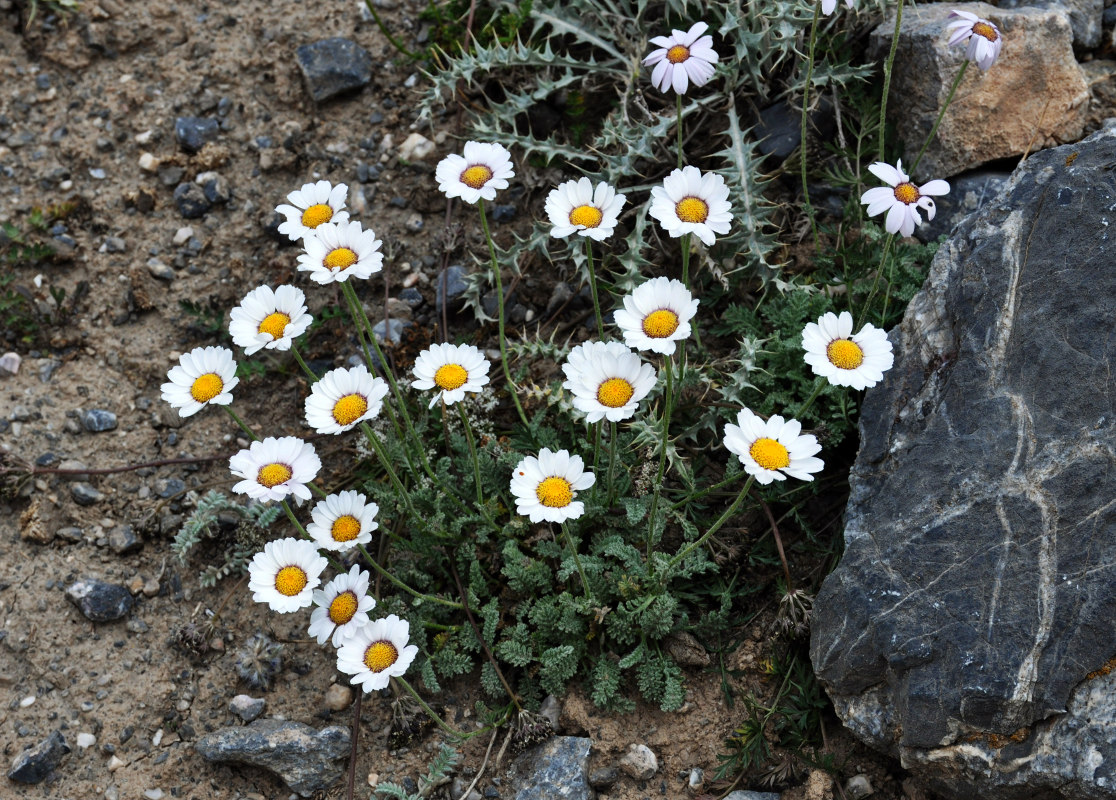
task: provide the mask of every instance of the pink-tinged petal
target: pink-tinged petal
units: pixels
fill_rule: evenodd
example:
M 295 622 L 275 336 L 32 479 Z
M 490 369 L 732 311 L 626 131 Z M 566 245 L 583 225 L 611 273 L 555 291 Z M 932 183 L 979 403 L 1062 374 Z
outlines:
M 951 10 L 950 17 L 955 17 L 967 20 L 974 23 L 979 21 L 979 17 L 973 13 L 961 10 Z
M 871 173 L 891 186 L 895 186 L 905 181 L 906 177 L 894 167 L 884 162 L 875 162 L 868 167 Z
M 649 55 L 643 59 L 642 64 L 645 66 L 650 66 L 661 62 L 666 56 L 666 51 L 660 49 L 654 51 Z
M 685 94 L 689 84 L 689 79 L 687 71 L 683 68 L 676 67 L 673 71 L 672 80 L 672 87 L 677 94 Z
M 676 44 L 675 40 L 673 38 L 664 36 L 657 36 L 651 38 L 649 41 L 661 48 L 669 49 Z
M 703 21 L 699 21 L 692 26 L 689 31 L 684 34 L 680 40 L 682 44 L 688 47 L 702 37 L 708 29 L 708 24 Z
M 651 79 L 653 85 L 661 91 L 666 92 L 670 85 L 670 76 L 671 66 L 670 62 L 665 59 L 657 64 L 653 71 Z
M 939 196 L 948 194 L 950 190 L 950 186 L 947 181 L 939 179 L 935 179 L 919 187 L 919 195 Z
M 822 0 L 822 13 L 826 15 L 831 15 L 834 11 L 836 7 L 836 0 Z

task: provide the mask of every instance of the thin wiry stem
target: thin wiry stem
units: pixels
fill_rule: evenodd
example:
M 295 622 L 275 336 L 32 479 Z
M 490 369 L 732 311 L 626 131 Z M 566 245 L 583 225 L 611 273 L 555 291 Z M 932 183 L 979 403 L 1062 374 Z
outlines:
M 805 83 L 803 89 L 803 96 L 800 139 L 800 168 L 805 210 L 811 226 L 815 249 L 820 248 L 820 244 L 815 215 L 809 196 L 807 177 L 807 128 L 810 87 L 815 63 L 816 47 L 816 37 L 819 24 L 821 2 L 815 4 L 808 49 L 808 62 Z

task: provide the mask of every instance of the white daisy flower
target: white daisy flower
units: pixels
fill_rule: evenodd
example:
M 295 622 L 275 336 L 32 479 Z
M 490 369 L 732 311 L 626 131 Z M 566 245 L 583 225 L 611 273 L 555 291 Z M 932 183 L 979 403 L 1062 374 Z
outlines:
M 307 313 L 304 293 L 294 286 L 283 285 L 274 290 L 264 284 L 251 291 L 230 314 L 229 331 L 235 344 L 243 348 L 246 355 L 252 355 L 264 348 L 282 350 L 289 350 L 293 340 L 304 333 L 313 321 L 313 317 Z
M 737 455 L 747 473 L 755 477 L 756 481 L 765 485 L 775 480 L 783 481 L 789 476 L 805 481 L 813 480 L 812 474 L 821 470 L 825 466 L 821 459 L 812 456 L 822 448 L 814 435 L 801 435 L 801 423 L 793 419 L 784 421 L 783 417 L 775 415 L 765 422 L 746 407 L 738 413 L 738 425 L 726 424 L 724 442 L 726 449 Z
M 675 169 L 665 178 L 662 186 L 651 188 L 652 201 L 649 212 L 674 239 L 688 233 L 694 233 L 707 246 L 714 245 L 715 235 L 728 233 L 733 216 L 729 199 L 729 190 L 723 178 L 717 173 L 702 174 L 696 167 L 687 166 L 682 169 Z
M 224 347 L 208 346 L 197 348 L 182 355 L 178 364 L 169 370 L 167 376 L 170 382 L 161 385 L 161 398 L 174 408 L 178 408 L 181 417 L 188 417 L 198 412 L 208 403 L 227 405 L 233 401 L 231 391 L 240 381 L 235 375 L 236 367 L 232 351 Z
M 411 384 L 414 389 L 424 390 L 437 388 L 441 391 L 432 397 L 429 404 L 430 409 L 441 399 L 448 405 L 464 399 L 466 392 L 478 393 L 488 384 L 490 363 L 478 349 L 471 345 L 456 345 L 444 343 L 434 345 L 420 353 L 414 363 L 413 371 L 416 378 Z
M 651 81 L 660 91 L 665 92 L 672 88 L 677 94 L 685 94 L 690 82 L 699 87 L 707 83 L 714 75 L 714 66 L 718 61 L 718 54 L 712 49 L 713 41 L 711 36 L 703 35 L 709 27 L 705 22 L 697 22 L 686 32 L 674 29 L 670 36 L 657 36 L 649 40 L 660 48 L 655 50 L 642 61 L 644 66 L 654 65 Z
M 254 601 L 268 604 L 271 609 L 279 613 L 288 613 L 310 606 L 313 600 L 313 590 L 320 585 L 319 576 L 328 564 L 327 559 L 319 555 L 316 547 L 306 540 L 288 537 L 267 543 L 262 552 L 256 554 L 249 566 L 249 589 L 253 594 Z
M 872 387 L 882 379 L 883 373 L 892 367 L 894 358 L 892 345 L 884 331 L 866 323 L 858 333 L 852 335 L 853 317 L 847 310 L 839 315 L 827 311 L 816 323 L 808 323 L 803 330 L 802 344 L 806 352 L 805 359 L 816 375 L 826 378 L 831 384 L 861 389 Z
M 314 506 L 311 513 L 312 520 L 306 527 L 307 532 L 321 548 L 332 551 L 344 552 L 360 545 L 368 544 L 372 537 L 372 532 L 378 528 L 375 518 L 379 510 L 378 504 L 368 501 L 365 495 L 353 490 L 346 490 L 336 494 L 329 495 Z
M 868 205 L 866 213 L 870 218 L 886 211 L 885 230 L 892 234 L 899 233 L 904 237 L 912 235 L 916 226 L 922 224 L 918 209 L 926 210 L 928 220 L 932 220 L 937 212 L 932 196 L 946 195 L 950 189 L 948 182 L 941 180 L 933 180 L 921 186 L 916 186 L 903 171 L 900 158 L 895 168 L 884 162 L 874 162 L 868 170 L 890 186 L 871 188 L 863 194 L 860 203 Z
M 551 237 L 564 238 L 575 232 L 581 235 L 601 242 L 613 234 L 620 212 L 626 201 L 626 195 L 617 193 L 613 187 L 603 181 L 594 187 L 588 177 L 564 182 L 550 192 L 545 203 L 545 210 L 552 225 Z
M 627 346 L 641 351 L 648 350 L 671 356 L 676 350 L 676 342 L 687 339 L 691 333 L 690 321 L 696 314 L 699 302 L 681 282 L 663 277 L 658 277 L 644 283 L 623 298 L 623 308 L 614 311 L 614 321 L 621 329 Z
M 334 647 L 340 647 L 344 641 L 350 639 L 359 628 L 369 624 L 368 612 L 376 606 L 375 600 L 367 595 L 369 584 L 369 575 L 354 564 L 347 574 L 338 575 L 321 589 L 313 591 L 313 603 L 317 606 L 312 613 L 308 633 L 321 645 L 331 638 Z
M 828 16 L 832 14 L 836 8 L 837 4 L 837 0 L 821 0 L 821 7 L 822 13 Z M 855 8 L 855 0 L 844 0 L 849 10 Z
M 246 494 L 259 501 L 282 500 L 292 493 L 300 501 L 311 498 L 311 493 L 306 484 L 314 479 L 321 467 L 321 462 L 311 445 L 296 437 L 268 437 L 261 441 L 252 442 L 249 449 L 241 450 L 230 458 L 230 470 L 234 475 L 243 479 L 232 487 L 234 492 Z
M 329 371 L 313 385 L 304 405 L 307 424 L 322 434 L 338 434 L 348 431 L 362 421 L 374 418 L 379 414 L 389 387 L 384 379 L 374 376 L 362 364 L 352 368 L 340 368 Z
M 514 173 L 509 152 L 501 144 L 470 141 L 464 145 L 464 155 L 449 154 L 436 166 L 436 177 L 441 191 L 449 198 L 458 197 L 471 204 L 475 204 L 481 199 L 489 201 L 494 199 L 498 190 L 506 189 Z
M 320 284 L 345 281 L 351 278 L 365 279 L 382 269 L 383 255 L 379 251 L 382 244 L 371 229 L 365 231 L 359 222 L 351 221 L 343 224 L 324 223 L 317 228 L 314 235 L 304 239 L 304 253 L 298 256 L 298 271 L 309 272 L 312 280 Z
M 516 499 L 517 513 L 528 516 L 534 524 L 542 521 L 559 522 L 580 517 L 584 512 L 584 503 L 575 499 L 577 491 L 588 489 L 595 483 L 595 474 L 584 471 L 584 464 L 581 456 L 571 456 L 567 450 L 553 452 L 544 447 L 537 457 L 529 456 L 521 460 L 513 472 L 510 488 Z
M 337 670 L 352 676 L 351 685 L 361 684 L 363 691 L 369 692 L 385 688 L 389 685 L 390 677 L 403 675 L 411 664 L 418 652 L 418 647 L 409 643 L 409 623 L 393 614 L 361 627 L 349 638 L 342 643 L 337 653 Z
M 976 64 L 983 71 L 987 71 L 997 59 L 1002 49 L 1003 39 L 996 25 L 969 12 L 954 9 L 949 16 L 959 18 L 947 26 L 946 30 L 951 36 L 948 45 L 953 46 L 967 41 L 966 59 Z
M 345 210 L 347 191 L 347 185 L 341 184 L 334 186 L 324 179 L 314 183 L 304 184 L 300 190 L 293 191 L 286 196 L 291 205 L 281 204 L 274 209 L 286 217 L 286 221 L 280 224 L 278 232 L 295 241 L 314 235 L 318 227 L 325 223 L 340 224 L 349 220 L 349 214 Z
M 625 345 L 615 342 L 589 341 L 573 349 L 562 369 L 568 379 L 562 385 L 574 395 L 573 404 L 577 409 L 586 413 L 586 420 L 591 423 L 605 418 L 613 422 L 629 418 L 635 414 L 639 402 L 654 388 L 658 375 L 651 365 L 645 363 Z

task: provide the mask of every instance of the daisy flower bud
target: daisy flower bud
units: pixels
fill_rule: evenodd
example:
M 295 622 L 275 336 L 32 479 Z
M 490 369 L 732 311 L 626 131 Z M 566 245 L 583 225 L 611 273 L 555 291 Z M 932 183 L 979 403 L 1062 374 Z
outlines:
M 608 183 L 598 183 L 595 188 L 587 176 L 563 183 L 550 192 L 545 203 L 545 211 L 552 226 L 551 237 L 564 238 L 574 233 L 600 242 L 613 234 L 621 210 L 626 201 L 626 195 L 617 193 Z
M 803 330 L 802 345 L 806 351 L 805 360 L 811 367 L 814 374 L 825 378 L 834 385 L 863 389 L 872 387 L 882 379 L 884 373 L 892 367 L 894 358 L 891 344 L 884 331 L 866 323 L 858 333 L 852 334 L 853 319 L 849 311 L 837 315 L 829 311 L 814 323 L 808 323 Z
M 704 35 L 709 26 L 703 22 L 697 22 L 688 31 L 672 30 L 671 35 L 654 37 L 649 40 L 660 48 L 651 52 L 642 62 L 644 66 L 654 66 L 651 81 L 662 93 L 672 88 L 678 94 L 685 94 L 690 83 L 699 87 L 707 83 L 714 75 L 714 66 L 719 60 L 718 54 L 712 48 L 712 36 Z
M 347 185 L 339 184 L 335 186 L 323 179 L 315 183 L 306 183 L 298 190 L 293 191 L 286 197 L 292 205 L 280 204 L 275 210 L 286 217 L 286 221 L 280 224 L 278 231 L 294 242 L 314 234 L 319 225 L 326 223 L 339 224 L 349 221 L 349 214 L 345 210 L 347 191 Z
M 521 460 L 513 472 L 510 489 L 516 500 L 518 514 L 528 516 L 533 524 L 544 521 L 559 522 L 580 517 L 584 512 L 584 503 L 575 500 L 577 491 L 591 488 L 595 482 L 595 474 L 584 471 L 584 462 L 580 456 L 571 456 L 567 449 L 553 452 L 544 447 L 537 457 L 529 456 Z
M 475 204 L 481 199 L 489 201 L 495 199 L 496 192 L 507 188 L 509 179 L 514 177 L 510 154 L 501 144 L 470 141 L 464 145 L 464 155 L 450 154 L 437 165 L 435 176 L 439 184 L 439 188 L 448 198 L 459 197 L 468 203 Z
M 293 340 L 304 333 L 313 321 L 313 317 L 307 313 L 304 293 L 294 286 L 284 285 L 274 290 L 265 285 L 252 290 L 230 314 L 229 331 L 234 343 L 244 349 L 246 355 L 253 355 L 261 349 L 289 350 Z
M 919 209 L 925 210 L 929 221 L 934 219 L 936 207 L 932 196 L 946 195 L 950 189 L 948 182 L 941 180 L 934 180 L 917 187 L 903 171 L 900 158 L 895 167 L 883 162 L 876 162 L 869 166 L 869 171 L 888 184 L 888 187 L 876 187 L 868 190 L 863 194 L 860 202 L 868 206 L 866 213 L 870 218 L 886 211 L 885 228 L 888 233 L 898 233 L 905 237 L 912 235 L 915 227 L 921 224 Z
M 737 455 L 747 473 L 755 477 L 758 483 L 765 485 L 777 480 L 782 481 L 789 476 L 805 481 L 813 480 L 813 475 L 824 467 L 823 460 L 812 456 L 821 450 L 821 446 L 814 435 L 801 435 L 801 423 L 793 419 L 785 420 L 776 414 L 765 421 L 746 408 L 739 412 L 736 425 L 726 423 L 724 441 L 726 449 Z
M 951 46 L 967 42 L 966 59 L 976 64 L 983 71 L 987 71 L 997 59 L 1002 49 L 1003 39 L 996 25 L 969 12 L 957 10 L 952 10 L 949 17 L 958 19 L 947 26 L 946 31 L 950 35 L 949 44 Z
M 728 234 L 733 216 L 729 199 L 729 190 L 722 177 L 715 173 L 701 173 L 696 167 L 688 166 L 682 169 L 675 169 L 665 178 L 662 185 L 651 189 L 651 204 L 649 213 L 673 239 L 692 232 L 707 246 L 713 245 L 717 234 Z
M 161 398 L 179 411 L 180 417 L 187 417 L 196 413 L 208 404 L 229 405 L 232 401 L 231 391 L 240 381 L 235 375 L 236 365 L 231 351 L 222 347 L 209 346 L 195 349 L 181 356 L 178 365 L 171 368 L 167 375 L 169 382 L 161 385 Z
M 364 692 L 369 692 L 385 688 L 389 685 L 390 677 L 403 675 L 416 657 L 418 650 L 417 646 L 409 644 L 409 623 L 393 614 L 360 628 L 349 638 L 342 643 L 338 651 L 336 664 L 338 670 L 352 676 L 351 685 L 360 684 Z

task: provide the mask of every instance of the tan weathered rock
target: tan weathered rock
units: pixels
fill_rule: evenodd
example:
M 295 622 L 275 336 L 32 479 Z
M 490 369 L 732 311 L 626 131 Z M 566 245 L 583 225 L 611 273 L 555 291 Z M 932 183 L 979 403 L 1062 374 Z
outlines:
M 1084 74 L 1073 57 L 1071 28 L 1063 12 L 1052 9 L 1022 8 L 1007 11 L 982 3 L 932 4 L 905 10 L 891 86 L 888 114 L 904 142 L 904 163 L 912 163 L 935 120 L 964 61 L 965 48 L 961 45 L 950 48 L 945 30 L 951 9 L 968 11 L 997 24 L 1005 40 L 999 58 L 986 73 L 971 63 L 938 131 L 917 168 L 916 181 L 949 176 L 994 160 L 1016 156 L 1080 139 L 1086 119 L 1089 95 Z M 894 16 L 880 24 L 872 34 L 872 49 L 881 61 L 886 58 L 894 30 Z

